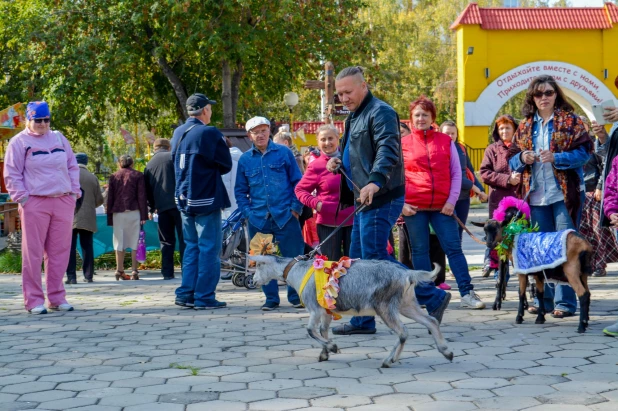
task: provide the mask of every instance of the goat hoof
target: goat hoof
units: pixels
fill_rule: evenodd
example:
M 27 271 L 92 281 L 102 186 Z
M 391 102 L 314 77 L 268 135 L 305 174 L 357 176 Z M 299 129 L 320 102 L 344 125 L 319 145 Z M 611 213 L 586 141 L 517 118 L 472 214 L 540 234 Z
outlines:
M 492 307 L 492 310 L 496 311 L 498 310 L 498 306 L 497 303 L 494 303 Z
M 516 324 L 522 324 L 523 322 L 523 317 L 519 316 L 517 316 L 516 319 Z
M 451 362 L 452 362 L 454 357 L 454 353 L 452 352 L 445 352 L 447 353 L 443 353 L 444 357 L 450 361 Z
M 543 324 L 547 321 L 544 319 L 537 319 L 536 321 L 535 319 L 535 324 Z
M 390 365 L 388 360 L 387 360 L 383 362 L 381 368 L 390 368 Z
M 339 350 L 337 345 L 335 344 L 333 344 L 328 347 L 328 351 L 332 353 L 339 353 Z
M 323 354 L 320 354 L 319 358 L 319 362 L 327 361 L 329 358 L 328 354 L 327 354 L 321 353 Z
M 586 326 L 584 324 L 580 324 L 578 328 L 577 332 L 581 334 L 586 332 Z

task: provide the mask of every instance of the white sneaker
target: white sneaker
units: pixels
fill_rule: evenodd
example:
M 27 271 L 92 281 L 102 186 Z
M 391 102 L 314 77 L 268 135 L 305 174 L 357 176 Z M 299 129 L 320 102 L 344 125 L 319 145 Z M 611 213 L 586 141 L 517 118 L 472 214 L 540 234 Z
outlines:
M 461 296 L 461 301 L 460 305 L 462 308 L 466 308 L 466 307 L 474 309 L 484 309 L 485 307 L 485 303 L 483 303 L 478 295 L 473 291 L 470 292 L 470 293 L 462 297 Z
M 67 303 L 64 303 L 57 306 L 49 306 L 49 309 L 53 310 L 62 311 L 73 311 L 74 309 L 75 308 L 71 305 Z
M 47 314 L 47 311 L 44 305 L 40 305 L 28 310 L 29 313 L 37 315 L 40 314 Z

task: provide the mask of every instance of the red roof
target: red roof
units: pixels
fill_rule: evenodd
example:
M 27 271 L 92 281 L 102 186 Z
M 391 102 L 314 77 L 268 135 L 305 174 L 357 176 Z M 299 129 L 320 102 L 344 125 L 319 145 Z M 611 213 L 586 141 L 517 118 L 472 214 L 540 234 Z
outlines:
M 318 131 L 316 130 L 322 125 L 326 123 L 322 122 L 302 121 L 295 121 L 293 127 L 294 132 L 300 130 L 298 129 L 303 129 L 304 133 L 309 134 L 314 134 Z M 333 124 L 338 130 L 342 134 L 344 130 L 344 121 L 334 121 Z M 402 119 L 399 121 L 405 123 L 410 127 L 412 126 L 410 120 Z
M 606 3 L 604 7 L 572 8 L 481 8 L 475 3 L 470 3 L 452 25 L 450 29 L 455 29 L 462 25 L 480 25 L 482 29 L 489 30 L 538 30 L 611 29 L 614 24 L 618 24 L 618 7 L 612 3 Z

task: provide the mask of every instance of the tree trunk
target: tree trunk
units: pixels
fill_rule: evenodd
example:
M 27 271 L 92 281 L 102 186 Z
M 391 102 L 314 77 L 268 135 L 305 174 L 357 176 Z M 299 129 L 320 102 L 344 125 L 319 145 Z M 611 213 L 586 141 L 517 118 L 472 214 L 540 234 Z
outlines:
M 242 63 L 239 58 L 236 63 L 236 69 L 232 76 L 231 90 L 232 96 L 232 108 L 234 123 L 235 123 L 237 116 L 237 111 L 239 95 L 240 85 L 243 73 L 243 67 Z
M 167 61 L 164 57 L 157 56 L 153 49 L 151 53 L 156 60 L 163 73 L 166 77 L 170 83 L 175 93 L 179 107 L 178 108 L 179 114 L 182 114 L 182 120 L 185 120 L 189 117 L 186 108 L 186 102 L 188 98 L 187 93 L 182 82 L 173 70 Z
M 171 84 L 177 99 L 177 111 L 179 115 L 179 119 L 182 123 L 189 117 L 186 108 L 186 103 L 188 96 L 183 83 L 165 58 L 166 57 L 160 56 L 156 53 L 157 44 L 153 37 L 154 33 L 152 28 L 147 23 L 144 28 L 148 38 L 148 43 L 146 44 L 146 48 L 156 61 L 162 72 Z M 134 41 L 139 42 L 135 34 L 133 35 Z
M 235 128 L 235 114 L 232 96 L 232 76 L 229 61 L 226 59 L 222 59 L 222 92 L 223 118 L 224 119 L 223 124 L 224 128 Z

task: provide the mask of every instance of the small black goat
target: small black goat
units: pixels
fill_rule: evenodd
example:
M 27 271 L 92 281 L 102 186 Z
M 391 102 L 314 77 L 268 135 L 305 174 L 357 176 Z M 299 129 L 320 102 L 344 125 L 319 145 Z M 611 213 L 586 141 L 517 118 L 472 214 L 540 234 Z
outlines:
M 591 261 L 593 250 L 589 242 L 576 232 L 572 232 L 567 235 L 566 246 L 566 252 L 567 260 L 562 265 L 555 268 L 531 274 L 519 274 L 519 305 L 516 323 L 521 325 L 527 303 L 525 294 L 528 283 L 528 275 L 534 276 L 539 304 L 537 316 L 535 324 L 545 324 L 545 312 L 543 303 L 545 275 L 548 279 L 568 282 L 577 294 L 580 305 L 580 315 L 578 333 L 584 333 L 588 325 L 589 319 L 590 295 L 587 278 L 592 272 Z M 494 219 L 487 220 L 484 224 L 472 221 L 473 225 L 484 228 L 488 248 L 493 249 L 503 241 L 503 228 L 512 221 L 521 217 L 522 213 L 515 207 L 510 207 L 506 209 L 504 221 L 498 221 Z M 508 261 L 500 261 L 499 268 L 499 278 L 497 286 L 497 293 L 493 308 L 495 310 L 501 310 L 501 301 L 505 298 L 506 286 L 506 273 L 508 269 Z M 513 250 L 508 250 L 509 254 Z

